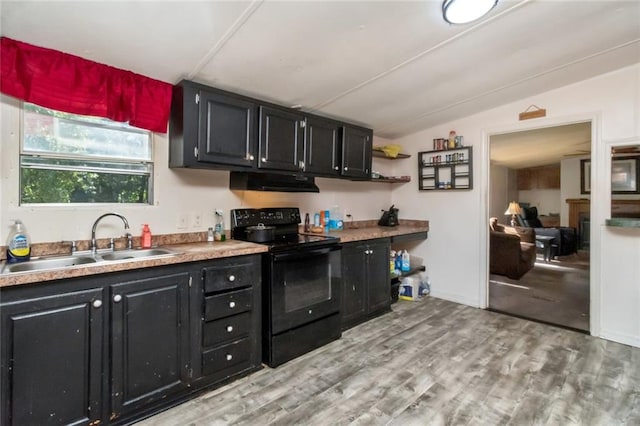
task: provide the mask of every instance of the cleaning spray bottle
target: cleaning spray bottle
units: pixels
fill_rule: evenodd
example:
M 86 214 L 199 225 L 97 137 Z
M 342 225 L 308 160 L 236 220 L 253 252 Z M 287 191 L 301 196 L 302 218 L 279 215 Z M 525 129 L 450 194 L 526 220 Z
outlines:
M 219 209 L 215 209 L 216 221 L 214 234 L 215 241 L 225 241 L 226 239 L 224 221 L 223 210 Z
M 7 263 L 15 263 L 24 262 L 30 260 L 30 254 L 31 250 L 30 243 L 30 238 L 25 227 L 20 220 L 14 220 L 14 224 L 8 236 L 7 243 Z

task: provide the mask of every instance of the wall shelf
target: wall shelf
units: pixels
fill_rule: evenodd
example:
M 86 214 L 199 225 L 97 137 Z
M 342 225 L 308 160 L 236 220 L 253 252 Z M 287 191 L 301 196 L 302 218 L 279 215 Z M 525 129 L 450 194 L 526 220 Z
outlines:
M 412 155 L 400 153 L 395 157 L 388 156 L 383 150 L 373 149 L 372 151 L 372 155 L 373 157 L 389 159 L 390 160 L 404 159 L 412 157 L 410 156 Z
M 419 190 L 423 191 L 432 190 L 448 191 L 455 190 L 469 190 L 473 188 L 473 167 L 472 147 L 460 147 L 452 149 L 444 150 L 423 151 L 418 153 L 419 185 Z
M 369 181 L 374 182 L 395 183 L 406 183 L 411 181 L 411 178 L 408 176 L 401 176 L 397 177 L 389 177 L 373 178 Z

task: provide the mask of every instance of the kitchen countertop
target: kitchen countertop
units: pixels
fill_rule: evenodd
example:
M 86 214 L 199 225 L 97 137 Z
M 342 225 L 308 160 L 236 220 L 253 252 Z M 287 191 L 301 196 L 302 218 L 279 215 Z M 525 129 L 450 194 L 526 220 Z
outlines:
M 175 244 L 165 244 L 161 246 L 179 253 L 174 256 L 143 259 L 129 259 L 72 266 L 64 268 L 4 274 L 0 274 L 0 287 L 5 287 L 99 274 L 190 262 L 245 255 L 263 253 L 269 251 L 266 245 L 236 240 L 228 240 L 224 242 L 194 242 Z M 328 235 L 339 237 L 342 242 L 351 242 L 379 238 L 383 238 L 428 232 L 429 228 L 427 221 L 402 221 L 404 224 L 394 227 L 382 227 L 375 225 L 375 221 L 370 221 L 348 226 L 346 230 L 329 232 Z M 5 265 L 1 262 L 0 269 Z

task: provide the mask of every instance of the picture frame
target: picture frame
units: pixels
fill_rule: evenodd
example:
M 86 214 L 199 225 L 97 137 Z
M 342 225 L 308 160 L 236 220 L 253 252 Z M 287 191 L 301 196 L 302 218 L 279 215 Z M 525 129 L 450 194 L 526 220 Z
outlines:
M 611 170 L 611 194 L 640 194 L 640 157 L 616 157 L 612 159 Z M 580 178 L 581 186 L 581 194 L 589 194 L 591 185 L 590 179 L 591 175 L 591 163 L 589 159 L 581 160 L 580 168 L 581 174 Z

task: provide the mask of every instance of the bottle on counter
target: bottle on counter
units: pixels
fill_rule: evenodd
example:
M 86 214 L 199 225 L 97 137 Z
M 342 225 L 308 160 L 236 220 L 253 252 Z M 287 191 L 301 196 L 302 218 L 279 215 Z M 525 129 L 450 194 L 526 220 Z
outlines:
M 213 242 L 214 240 L 214 228 L 209 226 L 207 236 L 207 241 L 209 242 Z
M 7 263 L 15 263 L 30 261 L 31 246 L 30 248 L 30 238 L 25 227 L 19 219 L 16 219 L 7 239 L 7 249 L 6 253 L 7 257 Z
M 402 272 L 406 272 L 410 271 L 410 256 L 408 251 L 404 250 L 402 253 L 401 260 L 401 270 Z
M 214 241 L 225 241 L 226 239 L 224 222 L 224 218 L 222 209 L 216 209 L 215 212 L 216 217 L 216 221 L 214 233 Z
M 314 215 L 314 226 L 318 227 L 321 226 L 321 221 L 320 214 L 316 212 Z
M 307 213 L 305 214 L 304 227 L 304 232 L 309 232 L 311 231 L 310 218 L 309 213 Z
M 143 224 L 142 232 L 141 237 L 141 248 L 151 248 L 152 244 L 152 236 L 151 231 L 148 224 Z

